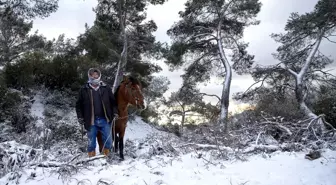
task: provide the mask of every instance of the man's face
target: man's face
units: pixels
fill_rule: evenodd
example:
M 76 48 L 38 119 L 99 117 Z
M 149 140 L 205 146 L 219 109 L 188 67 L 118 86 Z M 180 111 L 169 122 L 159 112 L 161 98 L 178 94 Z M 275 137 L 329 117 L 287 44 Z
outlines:
M 91 76 L 92 78 L 97 79 L 99 78 L 99 76 L 98 72 L 93 72 Z

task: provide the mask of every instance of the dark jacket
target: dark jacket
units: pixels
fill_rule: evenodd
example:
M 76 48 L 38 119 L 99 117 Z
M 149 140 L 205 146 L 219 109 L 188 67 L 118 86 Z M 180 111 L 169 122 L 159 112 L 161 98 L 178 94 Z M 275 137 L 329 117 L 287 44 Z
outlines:
M 94 113 L 93 106 L 92 91 L 94 91 L 87 82 L 79 91 L 79 93 L 78 98 L 76 102 L 76 111 L 78 120 L 80 124 L 84 124 L 85 130 L 89 130 L 90 126 L 94 124 Z M 102 101 L 104 112 L 107 122 L 111 123 L 114 118 L 114 114 L 118 114 L 118 111 L 116 101 L 112 92 L 112 89 L 104 83 L 101 83 L 101 84 L 98 90 Z

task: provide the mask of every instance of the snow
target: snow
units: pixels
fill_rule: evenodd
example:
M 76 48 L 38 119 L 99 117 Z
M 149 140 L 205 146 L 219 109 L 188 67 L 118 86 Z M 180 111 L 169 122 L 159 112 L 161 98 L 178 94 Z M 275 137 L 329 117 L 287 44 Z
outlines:
M 236 185 L 245 183 L 249 185 L 302 185 L 306 184 L 313 185 L 334 185 L 336 181 L 336 158 L 335 160 L 336 152 L 328 150 L 324 153 L 324 157 L 314 161 L 304 160 L 304 153 L 276 153 L 268 158 L 264 158 L 261 156 L 256 156 L 250 157 L 248 162 L 229 162 L 211 161 L 215 164 L 207 164 L 205 160 L 196 158 L 194 154 L 183 155 L 180 159 L 175 159 L 167 157 L 161 157 L 148 161 L 144 159 L 142 160 L 130 159 L 116 165 L 108 165 L 104 166 L 98 163 L 89 169 L 81 171 L 81 173 L 74 175 L 66 184 L 73 185 L 77 184 L 81 181 L 89 181 L 89 184 L 98 184 L 98 181 L 103 181 L 109 184 L 121 184 L 126 185 L 145 184 L 159 184 L 174 185 L 185 184 L 202 185 L 207 184 Z M 32 169 L 26 175 L 26 177 L 21 178 L 20 184 L 33 185 L 51 184 L 58 185 L 65 184 L 61 179 L 58 179 L 58 174 L 51 174 L 49 169 L 43 169 L 36 170 Z M 27 179 L 33 171 L 37 178 L 27 180 Z
M 139 146 L 141 142 L 142 149 L 137 149 L 135 159 L 126 154 L 129 151 L 125 151 L 126 156 L 125 161 L 115 163 L 106 161 L 106 159 L 99 159 L 94 161 L 87 167 L 79 169 L 78 174 L 75 169 L 71 169 L 72 175 L 67 174 L 63 171 L 70 165 L 65 165 L 64 169 L 60 170 L 56 168 L 45 168 L 26 165 L 21 167 L 18 171 L 22 175 L 17 179 L 17 173 L 9 173 L 0 179 L 0 185 L 22 184 L 29 185 L 43 185 L 47 184 L 58 185 L 68 184 L 71 185 L 83 184 L 144 185 L 180 185 L 184 184 L 193 185 L 215 184 L 226 185 L 242 185 L 240 184 L 252 185 L 335 185 L 336 179 L 336 151 L 328 150 L 322 151 L 322 157 L 318 159 L 311 161 L 304 158 L 306 152 L 275 152 L 271 154 L 266 154 L 254 155 L 247 158 L 247 161 L 231 160 L 226 161 L 222 160 L 216 160 L 211 156 L 209 152 L 201 151 L 182 154 L 175 156 L 170 156 L 164 153 L 161 155 L 140 155 L 147 152 L 153 147 L 152 142 L 146 145 L 145 141 L 150 138 L 165 143 L 169 142 L 166 137 L 172 138 L 177 136 L 157 130 L 137 117 L 134 121 L 129 121 L 126 130 L 125 141 L 129 141 Z M 38 93 L 34 98 L 34 102 L 31 109 L 31 114 L 38 117 L 37 123 L 43 125 L 43 112 L 44 108 L 42 95 Z M 16 150 L 20 148 L 18 143 L 10 142 L 5 143 L 15 146 Z M 42 161 L 52 164 L 62 164 L 56 161 Z M 12 148 L 10 152 L 19 154 Z M 188 143 L 181 143 L 181 145 L 188 145 Z M 73 112 L 68 114 L 74 116 Z M 198 146 L 208 146 L 204 144 Z M 199 153 L 203 153 L 201 158 Z M 14 156 L 11 158 L 18 158 Z
M 18 184 L 33 185 L 40 185 L 49 184 L 58 185 L 67 184 L 71 185 L 84 184 L 144 185 L 177 185 L 181 184 L 196 185 L 212 184 L 229 185 L 240 185 L 240 184 L 253 185 L 335 185 L 336 179 L 336 151 L 325 150 L 322 157 L 314 161 L 310 161 L 304 158 L 306 153 L 302 152 L 276 152 L 269 154 L 256 155 L 249 157 L 247 161 L 226 161 L 214 160 L 207 152 L 202 156 L 205 158 L 199 158 L 197 154 L 193 152 L 175 157 L 170 157 L 162 155 L 152 157 L 151 159 L 134 159 L 129 157 L 124 161 L 117 164 L 108 164 L 105 159 L 95 160 L 91 166 L 70 177 L 63 179 L 56 171 L 49 168 L 28 168 L 18 182 Z M 160 134 L 159 131 L 142 121 L 141 118 L 136 118 L 135 121 L 130 121 L 127 126 L 126 139 L 135 142 L 139 142 L 149 137 L 154 136 L 153 133 Z M 0 185 L 4 184 L 11 175 L 10 174 L 0 179 Z M 15 180 L 8 184 L 15 184 Z
M 144 139 L 152 134 L 156 133 L 160 133 L 156 129 L 152 127 L 148 124 L 143 121 L 142 120 L 140 117 L 136 117 L 134 121 L 129 121 L 126 128 L 125 135 L 125 140 L 129 139 L 132 140 L 137 140 Z
M 43 96 L 42 96 L 41 92 L 38 92 L 35 96 L 33 100 L 34 100 L 34 104 L 33 102 L 31 109 L 31 114 L 32 116 L 36 116 L 37 117 L 36 126 L 38 127 L 42 127 L 44 125 L 42 120 L 44 119 L 44 115 L 43 114 L 44 110 L 44 106 L 42 100 Z

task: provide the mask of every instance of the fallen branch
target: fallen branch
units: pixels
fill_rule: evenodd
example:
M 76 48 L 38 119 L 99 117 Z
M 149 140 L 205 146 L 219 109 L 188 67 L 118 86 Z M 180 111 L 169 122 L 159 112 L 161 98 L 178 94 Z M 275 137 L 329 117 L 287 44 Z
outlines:
M 77 155 L 73 158 L 70 160 L 70 164 L 72 162 L 80 156 L 82 155 L 80 154 Z
M 97 156 L 91 157 L 87 159 L 83 160 L 81 160 L 75 163 L 76 165 L 83 164 L 93 161 L 99 159 L 107 157 L 104 155 L 99 155 Z
M 259 132 L 259 133 L 256 140 L 255 144 L 258 145 L 258 141 L 260 137 L 260 135 L 265 133 L 266 132 L 263 131 Z
M 251 145 L 251 146 L 244 150 L 243 153 L 245 154 L 254 152 L 258 150 L 261 150 L 265 152 L 271 153 L 276 151 L 280 149 L 280 147 L 279 146 L 271 145 Z
M 74 160 L 73 158 L 70 162 L 66 163 L 47 162 L 41 163 L 36 163 L 29 165 L 32 166 L 42 167 L 49 168 L 53 168 L 67 166 L 71 166 L 73 167 L 80 164 L 84 164 L 98 159 L 105 158 L 105 156 L 103 155 L 99 155 L 97 156 L 96 156 L 86 159 L 78 161 L 75 163 L 70 163 Z
M 113 182 L 109 183 L 104 180 L 100 179 L 99 180 L 97 183 L 97 185 L 109 185 L 113 184 Z
M 29 166 L 34 166 L 47 168 L 60 167 L 64 165 L 65 165 L 67 164 L 56 163 L 50 162 L 46 162 L 44 163 L 32 164 Z
M 322 122 L 331 128 L 331 130 L 324 133 L 325 134 L 332 132 L 333 133 L 333 137 L 336 132 L 336 129 L 328 122 L 325 120 L 325 115 L 323 115 L 325 114 L 321 115 L 321 118 Z
M 215 150 L 219 148 L 221 150 L 225 150 L 233 152 L 233 149 L 229 147 L 216 145 L 206 144 L 191 143 L 187 143 L 182 145 L 177 146 L 178 148 L 189 147 L 187 146 L 196 147 L 199 149 L 204 149 Z
M 279 123 L 271 121 L 265 121 L 267 122 L 262 122 L 259 124 L 271 124 L 278 127 L 287 132 L 287 133 L 290 137 L 293 133 L 290 131 L 290 129 L 284 126 L 279 124 Z

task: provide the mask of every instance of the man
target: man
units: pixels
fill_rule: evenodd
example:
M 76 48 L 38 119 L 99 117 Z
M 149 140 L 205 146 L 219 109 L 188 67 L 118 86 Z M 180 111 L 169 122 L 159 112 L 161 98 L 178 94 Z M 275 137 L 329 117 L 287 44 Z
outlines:
M 88 134 L 88 148 L 87 148 L 89 157 L 92 157 L 96 155 L 95 149 L 96 147 L 96 141 L 97 133 L 101 131 L 104 145 L 103 150 L 104 155 L 108 155 L 112 147 L 111 123 L 116 116 L 118 116 L 118 111 L 116 102 L 111 88 L 104 83 L 100 80 L 101 76 L 100 70 L 95 68 L 91 68 L 88 72 L 88 82 L 80 89 L 78 98 L 76 104 L 76 111 L 79 123 L 83 124 Z

